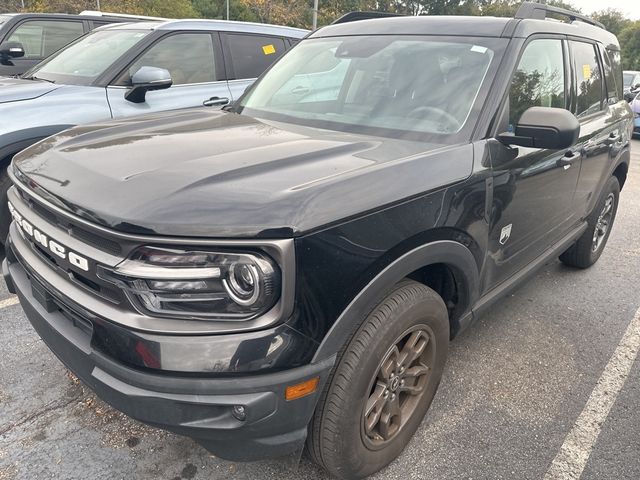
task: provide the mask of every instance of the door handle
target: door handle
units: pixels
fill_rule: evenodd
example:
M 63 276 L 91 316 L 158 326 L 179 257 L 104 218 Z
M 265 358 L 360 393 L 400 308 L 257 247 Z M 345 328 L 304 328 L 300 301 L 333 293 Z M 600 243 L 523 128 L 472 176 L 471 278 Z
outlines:
M 579 161 L 583 155 L 579 152 L 567 151 L 564 156 L 557 161 L 557 165 L 564 168 L 565 171 L 570 168 L 574 162 Z
M 622 135 L 616 132 L 612 132 L 609 136 L 606 141 L 606 144 L 610 146 L 621 142 L 622 140 Z
M 223 106 L 229 104 L 229 98 L 225 97 L 218 97 L 216 96 L 204 101 L 203 106 L 211 107 L 212 106 Z

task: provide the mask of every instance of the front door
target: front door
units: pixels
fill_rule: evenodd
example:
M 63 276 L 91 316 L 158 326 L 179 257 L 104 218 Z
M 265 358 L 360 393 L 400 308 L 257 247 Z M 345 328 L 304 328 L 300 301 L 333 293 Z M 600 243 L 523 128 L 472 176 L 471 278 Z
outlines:
M 560 151 L 528 148 L 511 148 L 498 144 L 492 150 L 492 168 L 494 172 L 494 195 L 484 290 L 489 291 L 525 267 L 561 238 L 577 220 L 573 203 L 580 167 L 580 153 L 575 148 Z M 533 106 L 569 108 L 568 81 L 570 71 L 565 63 L 566 45 L 561 38 L 537 38 L 527 44 L 512 79 L 508 103 L 509 128 L 513 129 L 524 111 Z
M 218 36 L 205 32 L 186 32 L 167 35 L 158 40 L 125 69 L 107 90 L 107 94 L 114 118 L 124 117 L 151 112 L 163 111 L 207 105 L 212 99 L 217 103 L 231 100 L 231 94 L 224 76 Z M 143 66 L 163 68 L 170 72 L 173 84 L 169 89 L 147 92 L 145 102 L 135 103 L 125 100 L 125 95 L 131 83 L 131 76 Z

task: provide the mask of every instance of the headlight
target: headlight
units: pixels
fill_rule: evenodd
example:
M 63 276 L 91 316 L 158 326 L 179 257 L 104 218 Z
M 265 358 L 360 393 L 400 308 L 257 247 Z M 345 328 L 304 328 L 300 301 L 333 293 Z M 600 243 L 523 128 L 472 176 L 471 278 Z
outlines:
M 125 291 L 133 303 L 152 314 L 164 316 L 208 319 L 241 320 L 252 318 L 265 312 L 275 305 L 279 297 L 281 281 L 279 269 L 269 257 L 260 253 L 172 249 L 155 247 L 143 247 L 134 251 L 130 257 L 111 270 L 99 266 L 98 275 L 103 279 L 117 285 Z

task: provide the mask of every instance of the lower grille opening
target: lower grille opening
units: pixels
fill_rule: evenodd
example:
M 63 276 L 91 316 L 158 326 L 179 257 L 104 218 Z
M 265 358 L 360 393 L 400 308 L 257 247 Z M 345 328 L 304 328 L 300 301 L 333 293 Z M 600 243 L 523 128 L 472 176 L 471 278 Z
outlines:
M 69 273 L 73 279 L 78 283 L 90 289 L 98 294 L 104 298 L 118 304 L 120 300 L 120 296 L 118 291 L 98 284 L 76 272 L 70 271 Z

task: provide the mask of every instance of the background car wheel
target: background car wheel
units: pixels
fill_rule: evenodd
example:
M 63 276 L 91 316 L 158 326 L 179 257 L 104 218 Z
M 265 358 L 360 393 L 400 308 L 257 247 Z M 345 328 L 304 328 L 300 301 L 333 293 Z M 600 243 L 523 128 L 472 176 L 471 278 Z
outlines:
M 403 281 L 375 308 L 348 344 L 323 392 L 309 428 L 307 447 L 312 458 L 338 478 L 349 479 L 363 478 L 383 468 L 398 456 L 416 431 L 429 407 L 439 384 L 447 356 L 449 340 L 449 325 L 447 309 L 441 298 L 432 289 L 413 281 Z
M 7 167 L 2 167 L 0 170 L 0 245 L 4 245 L 8 234 L 10 225 L 12 220 L 8 208 L 7 201 L 8 203 L 7 193 L 12 184 L 12 183 L 7 173 Z
M 618 179 L 612 176 L 608 181 L 595 208 L 587 219 L 588 227 L 581 237 L 565 252 L 560 256 L 560 260 L 567 265 L 579 268 L 587 268 L 594 264 L 600 257 L 604 249 L 612 229 L 617 210 L 620 192 L 620 187 Z

